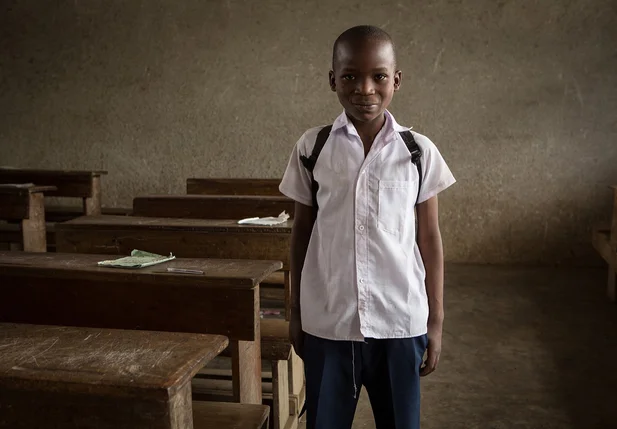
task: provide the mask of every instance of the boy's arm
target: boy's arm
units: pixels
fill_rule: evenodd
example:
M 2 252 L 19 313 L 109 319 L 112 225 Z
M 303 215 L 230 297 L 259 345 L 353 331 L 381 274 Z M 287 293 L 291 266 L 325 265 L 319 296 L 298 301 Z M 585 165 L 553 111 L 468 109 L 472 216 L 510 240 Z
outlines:
M 304 337 L 302 329 L 300 306 L 300 297 L 301 275 L 314 222 L 314 212 L 312 207 L 296 202 L 295 204 L 294 221 L 291 238 L 291 255 L 290 259 L 291 281 L 291 307 L 290 330 L 290 340 L 297 354 L 302 358 L 303 354 L 302 352 Z
M 435 196 L 417 206 L 418 228 L 418 244 L 426 272 L 426 285 L 429 307 L 428 330 L 428 346 L 426 363 L 421 372 L 422 376 L 428 375 L 435 370 L 438 364 L 441 351 L 442 335 L 444 316 L 443 296 L 444 286 L 444 270 L 442 242 L 438 219 L 438 200 Z

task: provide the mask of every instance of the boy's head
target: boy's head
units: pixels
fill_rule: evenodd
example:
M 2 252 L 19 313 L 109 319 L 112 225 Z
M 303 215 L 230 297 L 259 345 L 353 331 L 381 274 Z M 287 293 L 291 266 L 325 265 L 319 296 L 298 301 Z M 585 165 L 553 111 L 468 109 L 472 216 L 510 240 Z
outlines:
M 401 81 L 401 71 L 396 69 L 396 58 L 394 44 L 389 34 L 375 26 L 358 26 L 349 29 L 342 33 L 334 43 L 332 65 L 330 73 L 330 88 L 337 93 L 339 100 L 352 120 L 360 122 L 370 122 L 380 119 L 392 100 L 394 91 L 399 89 Z

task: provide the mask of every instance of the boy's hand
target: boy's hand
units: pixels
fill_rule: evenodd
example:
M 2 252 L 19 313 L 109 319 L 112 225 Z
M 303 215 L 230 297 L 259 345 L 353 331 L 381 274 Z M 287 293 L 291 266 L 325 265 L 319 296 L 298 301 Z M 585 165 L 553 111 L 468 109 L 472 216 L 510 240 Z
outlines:
M 290 319 L 289 328 L 289 335 L 290 341 L 297 355 L 303 360 L 304 331 L 303 333 L 299 309 L 298 311 L 292 310 L 292 314 Z
M 420 372 L 420 376 L 424 377 L 434 372 L 438 365 L 442 346 L 442 332 L 443 322 L 437 322 L 431 323 L 429 320 L 428 333 L 428 339 L 427 356 L 423 366 Z

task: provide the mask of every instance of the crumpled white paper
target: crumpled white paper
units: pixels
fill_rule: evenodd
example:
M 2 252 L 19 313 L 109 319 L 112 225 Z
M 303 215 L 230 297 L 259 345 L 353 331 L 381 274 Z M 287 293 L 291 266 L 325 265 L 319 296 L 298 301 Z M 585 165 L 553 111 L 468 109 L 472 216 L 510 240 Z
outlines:
M 265 217 L 261 218 L 257 217 L 243 219 L 238 221 L 238 225 L 239 224 L 262 225 L 269 226 L 281 224 L 286 222 L 291 216 L 284 211 L 277 216 L 279 217 Z

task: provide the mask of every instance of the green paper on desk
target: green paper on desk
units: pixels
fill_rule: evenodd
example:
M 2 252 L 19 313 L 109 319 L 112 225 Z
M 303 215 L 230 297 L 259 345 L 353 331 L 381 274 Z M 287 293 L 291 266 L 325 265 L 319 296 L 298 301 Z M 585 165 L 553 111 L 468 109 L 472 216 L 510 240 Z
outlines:
M 107 260 L 98 262 L 98 266 L 120 268 L 128 268 L 133 269 L 146 267 L 158 264 L 175 259 L 175 256 L 171 253 L 167 256 L 152 253 L 139 250 L 133 250 L 130 256 L 124 257 L 114 260 Z

